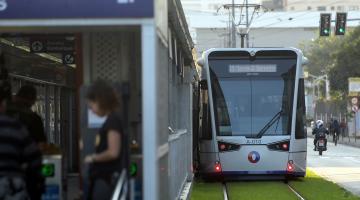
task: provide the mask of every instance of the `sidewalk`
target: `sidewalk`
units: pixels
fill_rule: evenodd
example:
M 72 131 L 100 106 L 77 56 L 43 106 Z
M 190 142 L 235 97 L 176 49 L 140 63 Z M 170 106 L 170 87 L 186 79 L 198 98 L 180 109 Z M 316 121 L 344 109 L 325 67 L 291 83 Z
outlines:
M 343 137 L 343 139 L 340 135 L 338 142 L 338 144 L 348 145 L 349 146 L 356 147 L 360 148 L 360 138 L 358 137 L 357 136 L 356 141 L 355 143 L 355 138 L 353 137 Z M 312 132 L 311 128 L 308 128 L 307 132 L 308 138 L 313 138 Z M 328 136 L 328 142 L 333 142 L 333 140 L 332 136 Z

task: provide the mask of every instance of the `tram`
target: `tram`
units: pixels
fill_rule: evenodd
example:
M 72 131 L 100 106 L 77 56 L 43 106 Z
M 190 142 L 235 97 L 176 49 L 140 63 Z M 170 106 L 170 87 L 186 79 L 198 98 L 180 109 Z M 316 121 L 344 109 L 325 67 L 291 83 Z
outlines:
M 202 69 L 199 87 L 199 130 L 194 142 L 194 163 L 198 173 L 207 177 L 211 176 L 238 177 L 304 177 L 306 172 L 306 135 L 303 65 L 306 60 L 300 50 L 293 48 L 252 48 L 244 49 L 218 48 L 206 51 L 198 62 Z

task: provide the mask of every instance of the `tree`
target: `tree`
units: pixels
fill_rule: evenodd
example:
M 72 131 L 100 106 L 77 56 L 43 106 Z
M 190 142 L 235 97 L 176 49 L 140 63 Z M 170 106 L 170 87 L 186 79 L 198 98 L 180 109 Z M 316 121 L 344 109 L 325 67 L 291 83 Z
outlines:
M 333 65 L 335 61 L 335 57 L 334 55 L 341 44 L 341 40 L 339 38 L 332 36 L 334 37 L 319 38 L 309 43 L 305 44 L 302 45 L 302 49 L 304 53 L 305 57 L 307 57 L 309 61 L 309 62 L 306 68 L 307 71 L 314 75 L 321 75 L 328 72 L 329 67 Z
M 327 74 L 329 78 L 330 84 L 331 94 L 344 97 L 347 95 L 348 89 L 348 77 L 360 77 L 360 27 L 358 27 L 351 31 L 350 31 L 344 36 L 321 37 L 307 44 L 302 45 L 303 47 L 304 55 L 309 59 L 309 63 L 306 69 L 312 74 L 316 75 Z
M 330 84 L 332 90 L 341 91 L 345 96 L 348 91 L 348 77 L 360 77 L 360 27 L 357 27 L 344 38 L 344 41 L 339 49 L 335 55 L 335 59 L 334 66 L 330 68 L 329 72 L 329 76 Z
M 348 77 L 360 77 L 360 27 L 358 27 L 349 32 L 344 37 L 336 36 L 321 38 L 319 38 L 303 46 L 304 55 L 308 58 L 309 62 L 307 69 L 311 74 L 320 75 L 327 74 L 330 82 L 330 87 L 331 101 L 329 102 L 324 100 L 322 103 L 328 106 L 332 112 L 346 112 L 348 97 L 347 99 L 348 89 Z M 317 102 L 321 104 L 321 99 Z

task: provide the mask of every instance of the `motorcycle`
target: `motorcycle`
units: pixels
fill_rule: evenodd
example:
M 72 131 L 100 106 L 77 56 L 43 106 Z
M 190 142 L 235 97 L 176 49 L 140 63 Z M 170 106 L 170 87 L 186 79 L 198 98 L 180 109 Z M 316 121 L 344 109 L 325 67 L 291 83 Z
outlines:
M 325 135 L 324 133 L 320 133 L 318 137 L 318 139 L 316 143 L 315 150 L 315 151 L 319 151 L 319 155 L 322 156 L 323 151 L 326 151 L 327 150 L 326 143 L 327 143 L 326 140 L 327 140 Z

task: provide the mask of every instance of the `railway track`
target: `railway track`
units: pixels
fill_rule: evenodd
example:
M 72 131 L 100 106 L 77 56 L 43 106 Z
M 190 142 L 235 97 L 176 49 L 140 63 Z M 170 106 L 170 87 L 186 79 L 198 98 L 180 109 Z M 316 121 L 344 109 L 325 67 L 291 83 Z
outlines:
M 300 195 L 291 185 L 287 183 L 286 186 L 287 184 L 287 186 L 290 190 L 291 191 L 297 196 L 299 200 L 305 200 L 305 198 Z
M 224 200 L 232 200 L 228 192 L 228 188 L 226 182 L 223 182 L 222 185 L 223 192 L 223 196 Z M 291 192 L 300 200 L 305 200 L 305 198 L 293 188 L 290 184 L 286 183 L 285 183 L 289 190 Z
M 224 200 L 229 200 L 228 192 L 226 184 L 226 182 L 223 182 L 223 192 Z

